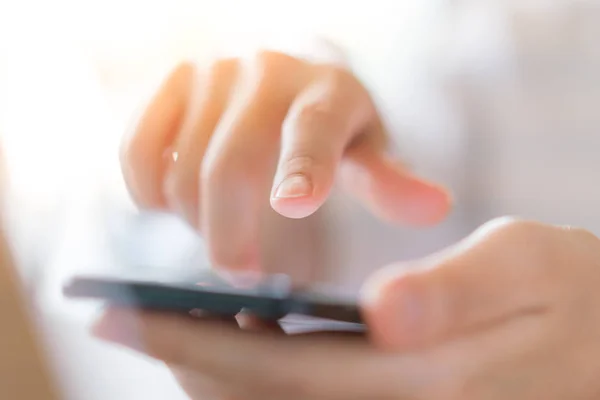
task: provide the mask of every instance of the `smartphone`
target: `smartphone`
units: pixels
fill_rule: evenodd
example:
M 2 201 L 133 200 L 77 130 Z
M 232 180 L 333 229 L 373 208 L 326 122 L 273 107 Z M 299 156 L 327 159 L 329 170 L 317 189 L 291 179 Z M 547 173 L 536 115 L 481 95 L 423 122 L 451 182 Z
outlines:
M 235 316 L 244 310 L 266 320 L 279 320 L 288 315 L 295 315 L 364 326 L 360 311 L 354 298 L 336 294 L 331 290 L 324 289 L 296 290 L 292 289 L 288 279 L 283 276 L 270 277 L 259 284 L 249 289 L 240 289 L 229 285 L 212 275 L 207 275 L 203 280 L 190 283 L 170 282 L 164 283 L 132 279 L 92 276 L 76 276 L 63 286 L 63 293 L 67 298 L 100 300 L 112 305 L 125 306 L 147 309 L 188 313 L 193 310 L 201 310 L 211 314 L 226 316 Z

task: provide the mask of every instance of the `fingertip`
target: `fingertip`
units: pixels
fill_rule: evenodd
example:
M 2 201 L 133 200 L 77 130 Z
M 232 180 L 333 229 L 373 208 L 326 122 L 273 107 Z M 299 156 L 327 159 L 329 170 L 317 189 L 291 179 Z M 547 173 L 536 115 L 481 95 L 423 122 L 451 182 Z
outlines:
M 453 198 L 451 194 L 448 190 L 441 186 L 418 177 L 407 177 L 407 189 L 398 203 L 399 207 L 394 209 L 398 214 L 394 216 L 396 219 L 413 226 L 429 226 L 437 224 L 443 221 L 449 214 L 453 205 Z
M 361 302 L 372 339 L 376 345 L 388 350 L 403 350 L 416 347 L 422 343 L 426 336 L 425 328 L 426 316 L 426 304 L 422 286 L 415 275 L 393 266 L 383 270 L 373 276 L 364 287 L 361 293 Z
M 399 223 L 414 226 L 429 226 L 439 223 L 445 219 L 452 208 L 453 200 L 448 190 L 439 184 L 428 181 L 407 171 L 405 167 L 379 153 L 369 152 L 363 152 L 360 157 L 351 158 L 344 163 L 342 171 L 342 177 L 346 186 L 357 198 L 361 199 L 370 210 L 381 219 L 390 223 Z
M 109 308 L 102 310 L 100 315 L 93 323 L 91 327 L 91 332 L 96 336 L 104 338 L 106 336 L 110 336 L 114 328 L 113 328 L 121 317 L 120 315 L 124 311 L 114 308 Z
M 109 308 L 103 312 L 101 316 L 94 322 L 90 330 L 93 336 L 99 339 L 117 344 L 137 350 L 141 350 L 143 348 L 139 335 L 139 317 L 133 310 L 118 308 Z
M 101 315 L 93 322 L 90 328 L 92 335 L 98 338 L 103 339 L 107 338 L 107 337 L 111 336 L 112 324 L 110 320 L 110 311 L 103 310 Z

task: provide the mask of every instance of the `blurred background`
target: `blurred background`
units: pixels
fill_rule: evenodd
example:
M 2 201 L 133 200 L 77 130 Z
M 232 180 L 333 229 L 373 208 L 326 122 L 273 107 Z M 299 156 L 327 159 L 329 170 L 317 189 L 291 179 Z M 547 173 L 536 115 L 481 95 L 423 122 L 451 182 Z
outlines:
M 118 144 L 147 98 L 168 70 L 185 58 L 204 63 L 212 58 L 242 52 L 263 45 L 309 53 L 324 43 L 331 43 L 377 96 L 404 158 L 418 170 L 449 185 L 455 194 L 456 210 L 442 226 L 426 231 L 387 227 L 375 221 L 354 203 L 334 195 L 328 216 L 334 223 L 326 238 L 333 246 L 327 262 L 346 268 L 327 275 L 327 279 L 356 288 L 370 271 L 387 263 L 421 256 L 458 240 L 490 217 L 513 214 L 553 223 L 576 225 L 600 233 L 600 157 L 600 114 L 597 110 L 600 98 L 600 4 L 593 1 L 459 1 L 445 0 L 345 2 L 326 0 L 296 3 L 279 1 L 135 0 L 57 0 L 51 1 L 3 0 L 0 4 L 0 131 L 9 169 L 8 217 L 24 279 L 42 313 L 48 346 L 67 397 L 76 400 L 185 398 L 163 367 L 96 342 L 87 337 L 86 326 L 98 307 L 67 304 L 60 298 L 60 284 L 73 273 L 95 271 L 118 274 L 133 268 L 164 268 L 185 270 L 208 267 L 200 238 L 174 217 L 138 213 L 125 192 L 118 164 Z

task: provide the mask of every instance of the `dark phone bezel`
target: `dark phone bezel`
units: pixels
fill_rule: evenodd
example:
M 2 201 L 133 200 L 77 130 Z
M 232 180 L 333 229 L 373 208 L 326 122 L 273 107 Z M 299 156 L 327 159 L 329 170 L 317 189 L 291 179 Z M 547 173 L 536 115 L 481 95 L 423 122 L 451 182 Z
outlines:
M 74 299 L 92 299 L 104 301 L 114 305 L 165 311 L 174 311 L 188 313 L 196 308 L 216 315 L 234 316 L 244 310 L 266 320 L 278 320 L 289 314 L 293 314 L 355 324 L 362 324 L 363 320 L 359 309 L 355 303 L 340 298 L 307 292 L 300 292 L 281 290 L 269 290 L 263 287 L 250 290 L 237 289 L 223 285 L 211 286 L 201 286 L 177 284 L 169 284 L 125 279 L 96 277 L 74 277 L 63 288 L 63 293 L 66 297 Z

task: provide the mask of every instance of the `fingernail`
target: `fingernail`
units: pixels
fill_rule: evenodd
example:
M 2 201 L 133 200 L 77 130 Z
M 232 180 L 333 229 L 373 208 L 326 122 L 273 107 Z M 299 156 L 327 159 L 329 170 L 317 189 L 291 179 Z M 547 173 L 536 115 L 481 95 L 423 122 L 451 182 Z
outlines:
M 141 350 L 143 347 L 141 339 L 140 340 L 138 321 L 132 314 L 121 310 L 107 310 L 102 317 L 94 323 L 91 329 L 93 336 L 103 340 L 128 347 L 135 350 Z
M 302 174 L 296 174 L 287 177 L 281 182 L 276 191 L 275 196 L 277 198 L 295 198 L 309 196 L 312 194 L 313 187 L 308 177 Z

